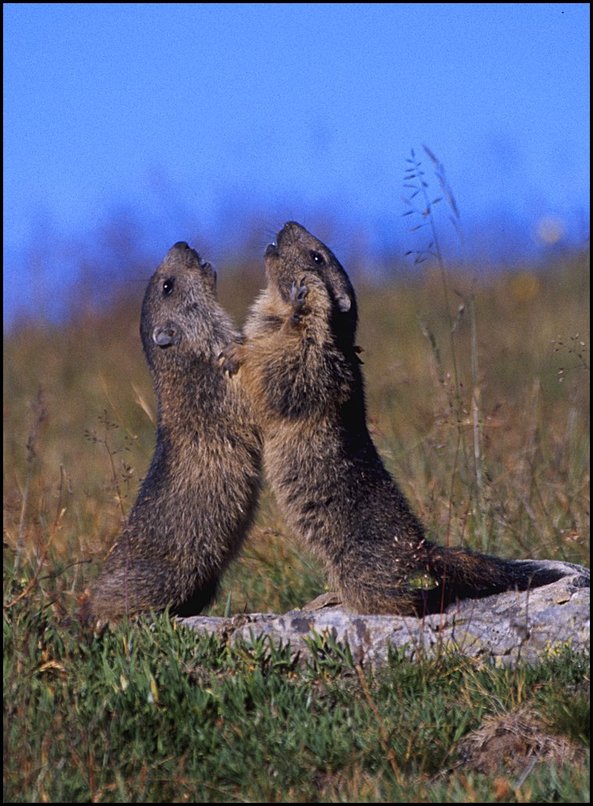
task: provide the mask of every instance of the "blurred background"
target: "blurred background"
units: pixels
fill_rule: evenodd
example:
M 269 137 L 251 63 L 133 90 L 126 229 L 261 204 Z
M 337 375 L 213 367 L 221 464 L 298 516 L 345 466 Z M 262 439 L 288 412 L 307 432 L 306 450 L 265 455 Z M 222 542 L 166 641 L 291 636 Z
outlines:
M 438 540 L 511 556 L 588 561 L 589 463 L 589 5 L 584 3 L 474 4 L 61 4 L 4 3 L 4 536 L 18 574 L 26 565 L 46 594 L 70 607 L 128 514 L 155 446 L 155 400 L 137 329 L 145 283 L 173 242 L 186 240 L 217 266 L 220 298 L 239 326 L 263 281 L 262 251 L 286 219 L 297 219 L 332 248 L 351 276 L 357 291 L 370 425 L 377 446 L 422 520 Z M 324 577 L 292 540 L 266 491 L 253 535 L 215 607 L 222 613 L 233 595 L 232 610 L 285 610 L 321 593 Z
M 240 261 L 261 263 L 262 248 L 286 219 L 297 219 L 328 241 L 346 265 L 372 276 L 390 276 L 414 262 L 404 254 L 424 243 L 409 232 L 403 178 L 411 150 L 427 145 L 445 166 L 463 226 L 463 255 L 480 269 L 545 259 L 552 250 L 582 248 L 589 236 L 589 4 L 240 4 L 102 4 L 6 3 L 4 10 L 4 327 L 23 314 L 63 317 L 81 302 L 100 302 L 145 277 L 175 241 L 185 239 L 209 256 L 223 273 Z M 445 217 L 440 237 L 450 260 L 458 260 L 460 243 Z

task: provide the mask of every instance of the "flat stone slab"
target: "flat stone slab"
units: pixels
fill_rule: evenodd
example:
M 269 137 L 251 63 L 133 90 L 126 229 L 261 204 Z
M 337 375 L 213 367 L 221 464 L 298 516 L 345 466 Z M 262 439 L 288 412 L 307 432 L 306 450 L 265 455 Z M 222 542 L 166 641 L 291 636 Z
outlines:
M 468 600 L 452 605 L 443 612 L 422 618 L 381 615 L 354 614 L 338 606 L 312 610 L 293 610 L 281 615 L 266 613 L 240 614 L 230 618 L 198 616 L 177 620 L 200 633 L 217 634 L 231 643 L 246 642 L 265 636 L 275 645 L 287 645 L 304 660 L 312 655 L 311 639 L 321 636 L 349 646 L 354 662 L 374 666 L 386 662 L 390 648 L 401 648 L 410 659 L 436 656 L 440 653 L 454 651 L 473 657 L 489 658 L 497 665 L 511 666 L 520 662 L 533 663 L 541 657 L 568 647 L 578 651 L 590 651 L 590 571 L 581 566 L 542 560 L 545 565 L 566 570 L 567 575 L 554 583 L 524 592 L 511 591 L 477 600 Z

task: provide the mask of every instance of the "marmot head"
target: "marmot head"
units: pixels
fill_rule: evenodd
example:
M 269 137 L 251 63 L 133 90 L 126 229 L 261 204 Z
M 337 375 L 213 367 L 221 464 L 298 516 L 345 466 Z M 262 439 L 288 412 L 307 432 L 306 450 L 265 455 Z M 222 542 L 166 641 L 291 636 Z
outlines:
M 357 306 L 355 293 L 348 275 L 331 250 L 301 225 L 291 220 L 285 224 L 278 234 L 275 242 L 268 246 L 265 253 L 265 265 L 268 282 L 276 287 L 285 301 L 289 299 L 293 282 L 298 282 L 303 273 L 314 274 L 322 279 L 333 302 L 335 323 L 340 330 L 353 338 L 357 324 Z
M 149 281 L 143 300 L 140 329 L 143 346 L 149 365 L 153 368 L 157 362 L 161 364 L 182 353 L 209 353 L 214 351 L 221 310 L 216 300 L 216 273 L 210 263 L 202 260 L 197 252 L 185 242 L 178 242 L 169 251 Z

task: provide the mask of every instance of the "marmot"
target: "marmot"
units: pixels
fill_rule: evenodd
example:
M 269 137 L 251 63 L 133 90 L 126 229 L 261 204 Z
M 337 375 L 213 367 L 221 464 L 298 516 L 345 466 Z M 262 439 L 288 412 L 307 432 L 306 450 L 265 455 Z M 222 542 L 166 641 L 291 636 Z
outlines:
M 240 548 L 250 529 L 258 498 L 262 465 L 261 438 L 245 394 L 238 380 L 222 372 L 218 358 L 222 348 L 239 335 L 216 299 L 216 272 L 186 242 L 175 243 L 149 281 L 143 301 L 140 326 L 142 344 L 153 379 L 158 404 L 156 445 L 151 464 L 120 537 L 116 540 L 91 591 L 90 599 L 83 607 L 83 614 L 104 621 L 150 609 L 161 610 L 170 605 L 171 613 L 186 616 L 198 613 L 214 599 L 221 574 Z
M 267 286 L 254 303 L 244 329 L 245 343 L 230 345 L 222 357 L 230 373 L 237 372 L 252 400 L 263 435 L 265 472 L 287 524 L 321 560 L 344 605 L 358 612 L 415 615 L 438 611 L 455 599 L 476 598 L 514 588 L 523 589 L 552 582 L 564 575 L 561 571 L 543 570 L 536 562 L 504 560 L 458 548 L 444 548 L 428 540 L 422 525 L 378 454 L 367 427 L 363 377 L 355 343 L 356 299 L 345 271 L 331 251 L 298 223 L 288 222 L 265 252 Z

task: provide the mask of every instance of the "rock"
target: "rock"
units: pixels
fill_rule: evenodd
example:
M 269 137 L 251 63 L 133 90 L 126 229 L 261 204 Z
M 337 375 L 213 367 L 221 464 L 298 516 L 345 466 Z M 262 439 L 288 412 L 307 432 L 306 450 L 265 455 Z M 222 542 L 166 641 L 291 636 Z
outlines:
M 590 644 L 590 571 L 582 566 L 541 560 L 540 565 L 567 571 L 565 576 L 551 584 L 525 592 L 511 591 L 477 600 L 466 600 L 450 606 L 443 613 L 420 618 L 383 615 L 364 615 L 350 613 L 338 606 L 315 605 L 321 609 L 292 610 L 282 615 L 266 613 L 241 614 L 230 618 L 199 616 L 178 620 L 199 633 L 218 634 L 230 643 L 251 641 L 266 635 L 274 645 L 287 645 L 304 660 L 312 655 L 311 639 L 318 635 L 349 646 L 354 662 L 377 666 L 386 662 L 390 648 L 402 648 L 406 656 L 412 658 L 432 657 L 444 651 L 456 651 L 468 656 L 488 658 L 498 665 L 514 665 L 519 662 L 533 663 L 541 657 L 566 647 L 588 652 Z M 336 600 L 326 594 L 329 604 Z

